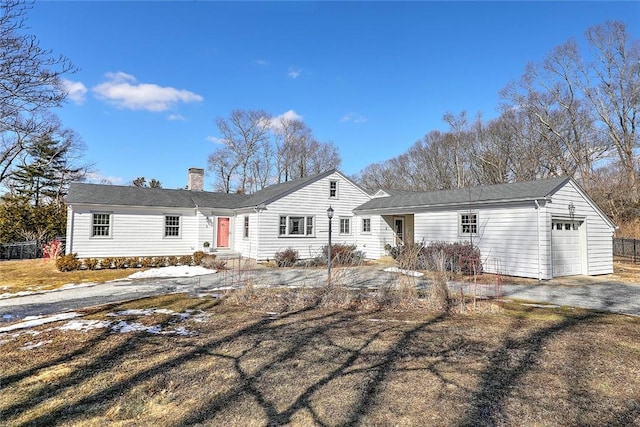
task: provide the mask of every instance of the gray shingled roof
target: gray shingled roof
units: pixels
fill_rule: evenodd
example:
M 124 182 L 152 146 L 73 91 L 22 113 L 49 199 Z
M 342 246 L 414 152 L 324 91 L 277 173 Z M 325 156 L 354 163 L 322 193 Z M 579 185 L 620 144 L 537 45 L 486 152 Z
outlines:
M 268 204 L 297 190 L 311 183 L 330 175 L 337 171 L 333 169 L 322 173 L 308 177 L 293 180 L 269 186 L 259 191 L 248 196 L 238 207 L 248 207 Z
M 355 209 L 355 211 L 362 211 L 378 209 L 385 209 L 419 207 L 430 207 L 491 202 L 502 202 L 539 199 L 550 196 L 571 178 L 565 177 L 541 180 L 466 188 L 460 189 L 410 193 L 372 199 Z
M 168 207 L 179 207 L 192 208 L 197 206 L 204 207 L 213 207 L 234 209 L 250 196 L 238 194 L 218 193 L 202 191 L 178 190 L 155 188 L 143 188 L 128 186 L 120 186 L 78 183 L 71 183 L 66 201 L 69 204 L 79 203 L 85 204 L 131 206 Z
M 198 207 L 234 209 L 268 204 L 305 186 L 312 182 L 323 178 L 335 172 L 334 169 L 323 173 L 282 183 L 269 186 L 262 190 L 250 195 L 211 192 L 203 191 L 177 190 L 154 188 L 147 188 L 79 183 L 71 183 L 66 201 L 69 204 L 85 204 L 131 206 L 168 207 L 182 207 L 189 208 Z

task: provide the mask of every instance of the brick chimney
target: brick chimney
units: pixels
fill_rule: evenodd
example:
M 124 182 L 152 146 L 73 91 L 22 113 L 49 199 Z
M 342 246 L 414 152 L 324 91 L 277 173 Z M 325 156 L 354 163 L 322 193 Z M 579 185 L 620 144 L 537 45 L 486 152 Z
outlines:
M 203 191 L 204 181 L 204 169 L 198 168 L 188 168 L 188 178 L 187 189 L 194 191 Z

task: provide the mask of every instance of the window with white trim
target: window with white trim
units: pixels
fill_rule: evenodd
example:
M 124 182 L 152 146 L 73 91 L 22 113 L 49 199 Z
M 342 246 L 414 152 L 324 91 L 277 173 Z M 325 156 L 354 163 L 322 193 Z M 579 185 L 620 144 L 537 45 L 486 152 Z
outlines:
M 249 236 L 249 216 L 244 216 L 243 231 L 243 236 L 244 238 L 248 238 Z
M 314 216 L 295 216 L 297 215 L 287 216 L 282 215 L 279 220 L 279 236 L 313 236 L 314 228 Z
M 111 213 L 92 213 L 92 226 L 91 237 L 110 237 L 111 233 Z
M 164 237 L 180 237 L 180 216 L 176 215 L 165 215 Z
M 362 232 L 365 233 L 370 233 L 371 231 L 371 219 L 369 218 L 363 218 L 362 221 Z
M 461 213 L 459 217 L 460 219 L 459 223 L 460 225 L 460 235 L 473 235 L 477 234 L 478 230 L 478 213 Z
M 340 225 L 339 234 L 343 234 L 347 235 L 350 234 L 350 218 L 340 218 Z
M 334 180 L 330 180 L 332 181 L 329 181 L 329 198 L 337 198 L 338 194 L 338 182 Z

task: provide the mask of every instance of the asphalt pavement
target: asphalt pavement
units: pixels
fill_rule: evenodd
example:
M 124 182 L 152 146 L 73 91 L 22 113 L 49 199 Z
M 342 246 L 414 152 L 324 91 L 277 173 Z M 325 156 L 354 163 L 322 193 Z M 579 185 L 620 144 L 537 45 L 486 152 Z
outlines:
M 261 287 L 305 287 L 324 286 L 327 281 L 327 271 L 322 269 L 262 269 L 220 272 L 196 277 L 127 279 L 78 287 L 65 288 L 29 295 L 0 299 L 0 323 L 17 321 L 27 316 L 46 315 L 112 303 L 171 293 L 186 293 L 194 295 L 213 294 L 240 287 L 248 283 Z M 640 284 L 629 284 L 607 281 L 595 281 L 590 278 L 577 277 L 572 280 L 570 285 L 562 285 L 552 281 L 532 282 L 535 284 L 486 284 L 477 288 L 468 283 L 454 282 L 448 284 L 455 293 L 462 287 L 465 292 L 474 292 L 484 295 L 501 297 L 554 305 L 579 307 L 640 316 Z M 333 279 L 350 287 L 375 289 L 396 286 L 400 280 L 411 280 L 420 288 L 429 287 L 429 281 L 422 278 L 413 278 L 385 271 L 378 267 L 359 267 L 346 269 L 335 269 L 332 274 Z

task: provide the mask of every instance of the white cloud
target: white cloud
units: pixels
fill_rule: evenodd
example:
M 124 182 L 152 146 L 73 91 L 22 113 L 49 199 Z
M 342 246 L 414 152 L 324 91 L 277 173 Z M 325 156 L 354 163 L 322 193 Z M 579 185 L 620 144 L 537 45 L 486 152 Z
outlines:
M 185 120 L 184 116 L 183 116 L 179 114 L 170 114 L 167 118 L 168 120 L 173 121 L 183 121 Z
M 270 62 L 266 60 L 261 59 L 258 59 L 254 60 L 255 65 L 266 66 L 270 65 Z
M 207 135 L 206 140 L 214 143 L 215 144 L 225 144 L 225 140 L 224 138 L 220 138 L 213 136 L 208 136 Z
M 84 103 L 86 99 L 86 94 L 88 90 L 84 84 L 80 82 L 76 82 L 62 78 L 61 82 L 63 90 L 65 91 L 70 99 L 77 104 L 80 105 Z
M 340 120 L 340 122 L 352 122 L 357 124 L 367 122 L 367 118 L 364 116 L 360 114 L 356 113 L 346 113 Z
M 288 72 L 287 74 L 290 78 L 295 79 L 297 79 L 300 75 L 302 73 L 302 69 L 291 67 L 290 67 Z
M 293 110 L 289 110 L 281 114 L 270 119 L 266 125 L 273 130 L 279 130 L 283 128 L 282 123 L 289 121 L 302 121 L 304 116 L 299 115 Z
M 106 74 L 107 81 L 99 84 L 91 89 L 99 98 L 104 99 L 112 103 L 121 108 L 136 110 L 144 110 L 158 112 L 167 110 L 177 103 L 182 102 L 186 103 L 202 101 L 204 98 L 198 94 L 185 90 L 180 90 L 170 87 L 162 87 L 155 84 L 143 83 L 139 83 L 134 76 L 121 72 Z
M 91 172 L 86 174 L 85 178 L 86 178 L 87 182 L 92 183 L 104 184 L 111 185 L 120 185 L 124 183 L 124 179 L 120 177 L 106 176 L 103 175 L 98 172 Z

